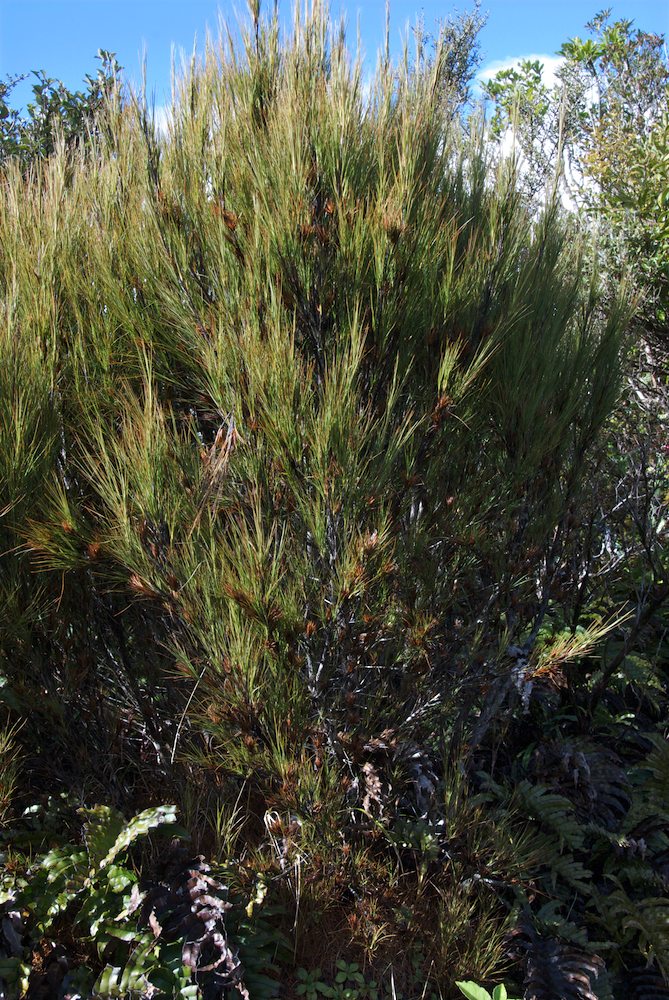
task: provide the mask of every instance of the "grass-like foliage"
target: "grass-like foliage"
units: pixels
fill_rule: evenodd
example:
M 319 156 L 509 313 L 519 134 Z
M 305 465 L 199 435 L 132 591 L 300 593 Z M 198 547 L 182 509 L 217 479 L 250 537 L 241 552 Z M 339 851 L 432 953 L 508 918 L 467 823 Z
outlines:
M 630 304 L 601 297 L 589 245 L 549 197 L 541 213 L 524 205 L 512 164 L 492 162 L 482 120 L 462 121 L 452 28 L 432 44 L 420 42 L 395 65 L 383 53 L 369 87 L 338 26 L 316 5 L 287 38 L 253 7 L 241 45 L 225 36 L 179 80 L 166 132 L 158 131 L 142 99 L 115 97 L 86 141 L 31 164 L 7 160 L 0 176 L 0 690 L 13 752 L 0 743 L 0 792 L 17 810 L 61 791 L 119 828 L 85 890 L 90 894 L 130 843 L 121 816 L 176 800 L 182 824 L 231 883 L 230 931 L 252 1000 L 295 985 L 295 969 L 324 970 L 313 987 L 363 996 L 362 979 L 384 994 L 457 996 L 455 980 L 500 982 L 515 957 L 529 997 L 547 997 L 544 969 L 576 999 L 635 965 L 665 976 L 669 965 L 664 892 L 669 814 L 650 808 L 667 780 L 667 750 L 660 731 L 632 740 L 624 673 L 634 644 L 661 706 L 665 692 L 644 649 L 651 614 L 626 619 L 630 585 L 615 599 L 596 590 L 601 493 L 593 498 L 623 377 L 622 343 Z M 70 925 L 51 921 L 49 934 L 98 977 L 97 996 L 141 989 Z M 221 995 L 176 970 L 153 988 Z M 59 842 L 90 856 L 90 839 L 75 821 Z M 33 833 L 34 851 L 58 850 L 53 834 Z M 624 650 L 616 664 L 595 658 L 606 642 Z M 659 579 L 648 606 L 657 612 L 665 596 Z M 160 882 L 168 914 L 171 882 Z

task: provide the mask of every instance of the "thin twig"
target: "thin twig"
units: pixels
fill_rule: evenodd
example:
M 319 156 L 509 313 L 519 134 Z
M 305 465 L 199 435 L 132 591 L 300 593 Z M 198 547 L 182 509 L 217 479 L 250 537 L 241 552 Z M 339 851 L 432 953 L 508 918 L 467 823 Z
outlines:
M 202 670 L 195 684 L 180 718 L 176 731 L 172 750 L 170 758 L 170 763 L 173 764 L 175 757 L 177 744 L 181 729 L 187 713 L 201 680 L 204 675 L 206 669 L 206 665 Z

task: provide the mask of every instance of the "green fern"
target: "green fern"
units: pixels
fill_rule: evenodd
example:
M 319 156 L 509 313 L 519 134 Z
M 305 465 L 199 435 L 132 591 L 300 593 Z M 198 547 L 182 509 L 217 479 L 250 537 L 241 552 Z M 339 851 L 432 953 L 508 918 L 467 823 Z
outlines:
M 655 733 L 651 738 L 653 748 L 645 764 L 651 774 L 647 787 L 653 805 L 664 813 L 668 812 L 669 794 L 669 741 L 663 736 Z
M 525 965 L 525 1000 L 554 1000 L 557 996 L 564 1000 L 597 1000 L 594 990 L 596 981 L 605 966 L 601 958 L 577 944 L 566 943 L 558 937 L 540 932 L 526 912 L 521 919 L 512 936 L 512 948 L 523 958 Z
M 142 931 L 137 924 L 137 911 L 142 898 L 136 872 L 124 863 L 124 856 L 130 846 L 153 829 L 164 826 L 174 829 L 175 806 L 162 806 L 144 810 L 127 823 L 117 811 L 105 806 L 79 810 L 84 820 L 82 836 L 85 846 L 83 850 L 72 844 L 53 849 L 32 863 L 23 875 L 10 877 L 6 872 L 4 882 L 12 906 L 25 913 L 27 934 L 34 940 L 54 935 L 64 913 L 72 924 L 100 957 L 115 954 L 118 964 L 108 964 L 100 974 L 94 989 L 95 995 L 117 997 L 148 990 L 151 973 L 161 969 L 161 944 L 153 933 Z M 163 971 L 179 989 L 188 987 L 191 973 L 184 973 L 180 952 L 178 967 Z
M 533 784 L 525 778 L 510 790 L 491 781 L 487 776 L 483 775 L 484 788 L 496 798 L 507 802 L 509 807 L 521 816 L 525 816 L 536 821 L 547 831 L 556 835 L 562 848 L 567 847 L 575 851 L 584 845 L 585 829 L 575 815 L 573 804 L 564 796 L 551 791 L 548 787 Z
M 607 896 L 598 897 L 597 904 L 608 931 L 621 946 L 634 945 L 649 963 L 656 963 L 666 981 L 669 982 L 669 899 L 665 897 L 649 897 L 638 900 L 631 899 L 617 880 L 611 879 L 618 887 Z

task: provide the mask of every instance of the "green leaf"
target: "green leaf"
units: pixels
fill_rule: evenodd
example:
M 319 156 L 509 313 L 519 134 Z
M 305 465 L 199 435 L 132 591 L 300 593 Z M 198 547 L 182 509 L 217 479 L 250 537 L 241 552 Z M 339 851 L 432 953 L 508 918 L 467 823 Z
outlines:
M 62 848 L 52 850 L 42 859 L 41 865 L 48 873 L 48 879 L 51 883 L 61 876 L 69 873 L 80 874 L 87 870 L 88 857 L 86 851 L 81 851 L 71 845 Z
M 125 992 L 143 989 L 147 976 L 151 969 L 147 964 L 147 960 L 153 951 L 155 942 L 153 935 L 146 934 L 140 941 L 129 957 L 123 972 L 120 984 L 121 990 Z
M 109 996 L 115 996 L 122 970 L 120 966 L 115 966 L 107 965 L 100 975 L 93 989 L 94 995 Z
M 136 883 L 137 879 L 134 873 L 120 866 L 114 865 L 110 865 L 107 871 L 107 881 L 111 889 L 116 893 L 122 892 L 125 888 Z
M 79 813 L 87 818 L 84 828 L 84 839 L 88 853 L 91 868 L 96 868 L 111 849 L 125 826 L 125 819 L 121 813 L 109 806 L 99 805 L 92 808 L 80 808 Z
M 104 932 L 108 937 L 117 939 L 126 942 L 131 942 L 139 937 L 140 933 L 136 928 L 119 926 L 107 923 L 103 927 Z
M 492 999 L 488 991 L 482 987 L 471 981 L 457 981 L 456 984 L 467 1000 L 492 1000 Z
M 100 862 L 98 867 L 102 868 L 111 863 L 120 853 L 124 851 L 136 840 L 145 835 L 152 829 L 162 825 L 175 823 L 176 817 L 176 805 L 164 805 L 146 809 L 133 818 L 118 835 L 110 849 Z

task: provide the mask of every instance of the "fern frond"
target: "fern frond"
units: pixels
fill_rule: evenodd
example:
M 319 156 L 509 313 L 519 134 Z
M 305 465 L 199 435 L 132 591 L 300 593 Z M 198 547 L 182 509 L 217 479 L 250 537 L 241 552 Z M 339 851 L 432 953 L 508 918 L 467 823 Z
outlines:
M 562 740 L 548 742 L 540 746 L 534 756 L 533 768 L 537 778 L 565 796 L 572 802 L 579 818 L 583 822 L 596 824 L 610 830 L 619 830 L 631 806 L 630 782 L 619 758 L 608 748 L 599 747 L 591 741 L 581 740 Z
M 547 786 L 535 785 L 525 779 L 514 787 L 511 803 L 523 814 L 537 821 L 547 830 L 557 835 L 561 844 L 573 850 L 581 848 L 584 844 L 585 830 L 576 816 L 573 804 L 568 798 L 552 791 Z
M 669 1000 L 669 986 L 664 979 L 653 965 L 646 965 L 626 970 L 623 977 L 624 981 L 625 995 L 630 1000 Z
M 639 900 L 632 900 L 620 886 L 609 895 L 598 899 L 598 906 L 612 935 L 617 937 L 621 945 L 634 945 L 649 962 L 655 962 L 666 981 L 669 980 L 669 897 L 649 897 Z
M 656 808 L 665 811 L 667 810 L 669 801 L 669 741 L 661 735 L 657 734 L 651 737 L 653 748 L 645 763 L 650 773 L 650 779 L 648 783 L 648 791 L 652 801 Z
M 515 933 L 514 947 L 519 948 L 525 959 L 525 1000 L 555 1000 L 559 997 L 563 1000 L 598 1000 L 594 990 L 596 981 L 604 966 L 602 959 L 579 948 L 564 943 L 557 938 L 539 935 L 528 919 L 524 919 Z

